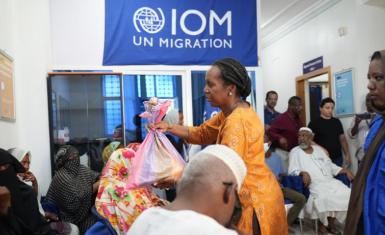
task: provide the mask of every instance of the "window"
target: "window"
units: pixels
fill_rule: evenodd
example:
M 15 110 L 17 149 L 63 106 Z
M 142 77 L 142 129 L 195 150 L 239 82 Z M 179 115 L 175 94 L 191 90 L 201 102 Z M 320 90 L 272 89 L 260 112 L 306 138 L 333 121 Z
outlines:
M 105 131 L 106 135 L 111 136 L 113 135 L 114 131 L 117 126 L 122 125 L 121 111 L 120 88 L 120 78 L 116 76 L 111 75 L 103 76 L 103 93 L 104 101 L 105 123 Z
M 144 111 L 143 102 L 152 97 L 156 97 L 160 99 L 167 99 L 172 101 L 171 109 L 177 109 L 182 111 L 182 101 L 181 76 L 169 75 L 124 75 L 124 92 L 125 114 L 125 123 L 127 134 L 127 142 L 141 142 L 145 136 L 147 132 L 145 128 L 146 120 L 140 118 L 138 115 Z
M 220 108 L 212 107 L 211 105 L 206 99 L 204 93 L 205 81 L 205 77 L 206 71 L 192 71 L 191 78 L 192 76 L 192 96 L 193 102 L 192 100 L 193 106 L 193 125 L 196 126 L 202 124 L 206 120 L 210 118 L 218 112 Z M 256 108 L 256 104 L 255 81 L 255 72 L 248 72 L 250 78 L 252 83 L 252 91 L 250 95 L 245 99 L 250 103 L 252 107 Z

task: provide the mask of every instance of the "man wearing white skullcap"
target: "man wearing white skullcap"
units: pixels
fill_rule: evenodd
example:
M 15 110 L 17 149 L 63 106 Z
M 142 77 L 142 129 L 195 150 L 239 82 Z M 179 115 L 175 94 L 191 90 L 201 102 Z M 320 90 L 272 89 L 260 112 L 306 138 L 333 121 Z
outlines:
M 335 222 L 337 218 L 342 224 L 345 220 L 350 194 L 350 189 L 340 181 L 333 177 L 344 172 L 350 180 L 354 179 L 352 173 L 348 170 L 340 167 L 333 163 L 323 148 L 317 145 L 312 142 L 313 136 L 313 131 L 307 127 L 303 127 L 299 129 L 298 138 L 299 145 L 290 151 L 289 160 L 290 159 L 288 173 L 292 175 L 298 175 L 302 176 L 304 185 L 309 188 L 310 194 L 304 211 L 312 216 L 316 214 L 320 221 L 320 234 L 326 234 L 326 229 L 333 234 L 342 234 L 336 229 Z
M 177 197 L 172 203 L 162 208 L 160 207 L 151 208 L 143 212 L 134 223 L 127 234 L 130 235 L 141 235 L 164 234 L 172 235 L 181 234 L 188 235 L 213 234 L 234 235 L 239 234 L 235 231 L 224 227 L 224 226 L 231 227 L 237 223 L 235 215 L 238 211 L 233 209 L 239 204 L 237 195 L 245 177 L 247 169 L 243 161 L 235 151 L 224 145 L 211 145 L 195 155 L 186 167 L 180 180 L 177 185 Z

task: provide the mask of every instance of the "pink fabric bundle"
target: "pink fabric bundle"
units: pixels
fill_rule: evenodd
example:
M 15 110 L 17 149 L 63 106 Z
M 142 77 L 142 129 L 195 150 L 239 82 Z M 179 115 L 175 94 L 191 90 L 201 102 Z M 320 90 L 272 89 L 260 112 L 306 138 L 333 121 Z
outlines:
M 184 168 L 185 164 L 184 160 L 165 135 L 165 134 L 157 130 L 147 130 L 149 131 L 146 137 L 136 152 L 133 161 L 133 168 L 129 180 L 129 188 L 135 188 L 152 184 L 161 180 L 172 180 L 177 181 L 180 177 Z M 149 123 L 155 123 L 161 121 L 171 103 L 169 100 L 163 101 L 159 101 L 155 98 L 151 98 L 149 101 L 145 101 L 144 104 L 146 111 L 140 115 L 143 118 L 147 118 Z

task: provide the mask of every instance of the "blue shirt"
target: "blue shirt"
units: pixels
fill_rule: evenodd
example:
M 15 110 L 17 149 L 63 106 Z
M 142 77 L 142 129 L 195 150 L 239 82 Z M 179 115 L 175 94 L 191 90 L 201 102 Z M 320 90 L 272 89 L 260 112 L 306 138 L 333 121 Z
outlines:
M 273 152 L 272 152 L 269 158 L 265 158 L 265 162 L 269 167 L 272 171 L 278 180 L 280 174 L 285 173 L 281 157 L 275 153 Z
M 364 227 L 365 234 L 384 234 L 385 228 L 385 141 L 383 141 L 378 149 L 372 165 L 369 171 L 366 181 L 366 185 L 364 193 L 363 205 L 363 209 Z M 384 121 L 380 115 L 377 115 L 373 121 L 365 143 L 364 147 L 365 153 L 377 134 L 381 126 Z
M 265 106 L 264 109 L 264 124 L 268 125 L 272 125 L 271 124 L 274 120 L 276 118 L 280 115 L 280 113 L 276 111 L 272 112 Z

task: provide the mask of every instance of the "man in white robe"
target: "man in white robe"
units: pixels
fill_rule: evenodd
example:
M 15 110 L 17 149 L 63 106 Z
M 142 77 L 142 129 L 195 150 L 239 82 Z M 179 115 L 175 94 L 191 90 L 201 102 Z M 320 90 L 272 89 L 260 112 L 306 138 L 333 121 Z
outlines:
M 333 234 L 341 234 L 336 228 L 335 223 L 335 219 L 343 223 L 346 217 L 351 190 L 340 181 L 333 177 L 344 172 L 351 182 L 353 178 L 352 173 L 348 170 L 340 167 L 333 163 L 323 148 L 312 143 L 313 135 L 311 128 L 304 127 L 299 130 L 298 139 L 299 145 L 290 151 L 289 160 L 289 166 L 288 173 L 291 175 L 298 175 L 302 176 L 305 187 L 309 187 L 310 195 L 307 203 L 305 207 L 305 212 L 309 214 L 314 214 L 320 219 L 320 233 L 326 233 L 326 229 Z
M 188 235 L 235 235 L 239 234 L 235 230 L 226 228 L 227 227 L 235 228 L 237 221 L 240 217 L 240 211 L 233 209 L 240 206 L 237 197 L 246 174 L 247 169 L 242 159 L 235 151 L 224 145 L 210 145 L 193 157 L 185 169 L 182 176 L 177 185 L 177 195 L 175 200 L 171 203 L 163 207 L 155 207 L 147 209 L 138 217 L 126 235 L 156 235 L 160 234 L 175 235 L 179 234 Z

